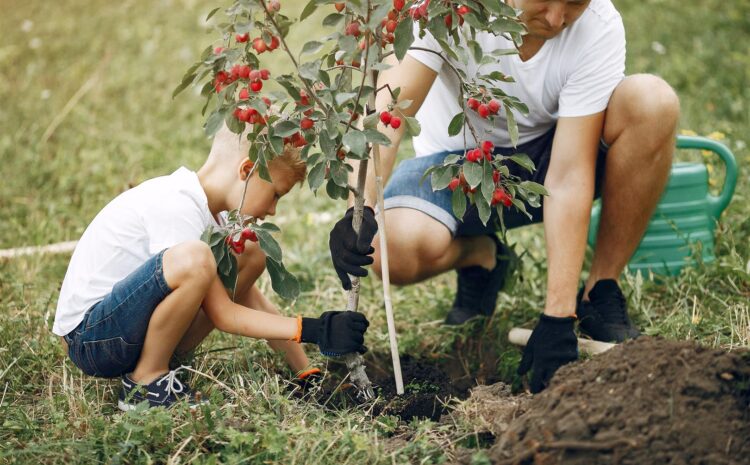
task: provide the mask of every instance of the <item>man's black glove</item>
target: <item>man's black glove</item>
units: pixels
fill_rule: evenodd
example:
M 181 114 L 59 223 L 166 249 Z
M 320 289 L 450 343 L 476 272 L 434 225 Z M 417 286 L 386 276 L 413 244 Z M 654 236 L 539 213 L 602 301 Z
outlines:
M 368 349 L 363 345 L 364 335 L 370 323 L 362 313 L 343 311 L 329 311 L 324 313 L 318 318 L 302 318 L 301 342 L 318 344 L 323 355 L 330 356 L 338 356 L 354 352 L 365 353 Z
M 542 314 L 526 345 L 521 362 L 518 369 L 518 374 L 523 375 L 531 369 L 532 373 L 530 387 L 532 393 L 537 393 L 546 388 L 555 371 L 563 365 L 577 360 L 578 354 L 577 339 L 574 332 L 575 317 L 553 317 Z
M 336 223 L 329 236 L 329 245 L 332 261 L 335 269 L 344 289 L 347 290 L 351 289 L 351 281 L 348 275 L 364 277 L 369 273 L 362 266 L 373 264 L 373 258 L 369 255 L 373 253 L 374 249 L 371 245 L 372 240 L 378 229 L 373 209 L 369 207 L 364 207 L 363 218 L 359 234 L 355 234 L 352 224 L 353 214 L 353 206 L 346 211 L 343 218 Z

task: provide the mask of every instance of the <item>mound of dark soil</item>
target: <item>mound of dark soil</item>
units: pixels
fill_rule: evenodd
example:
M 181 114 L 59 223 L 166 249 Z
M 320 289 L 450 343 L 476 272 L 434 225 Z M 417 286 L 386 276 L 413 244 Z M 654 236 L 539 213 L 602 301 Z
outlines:
M 524 414 L 511 422 L 489 452 L 492 463 L 519 464 L 730 464 L 750 464 L 750 354 L 709 349 L 689 342 L 675 342 L 643 337 L 626 343 L 591 359 L 564 367 L 555 376 L 550 387 L 527 403 Z

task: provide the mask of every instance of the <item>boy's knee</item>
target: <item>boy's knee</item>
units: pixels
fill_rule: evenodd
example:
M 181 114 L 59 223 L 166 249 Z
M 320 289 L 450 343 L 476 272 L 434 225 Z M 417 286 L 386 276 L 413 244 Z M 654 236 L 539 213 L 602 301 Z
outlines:
M 201 241 L 196 240 L 181 243 L 169 249 L 164 257 L 164 265 L 165 273 L 168 273 L 176 279 L 178 285 L 186 280 L 196 280 L 207 283 L 213 280 L 216 275 L 216 263 L 213 254 L 209 245 Z

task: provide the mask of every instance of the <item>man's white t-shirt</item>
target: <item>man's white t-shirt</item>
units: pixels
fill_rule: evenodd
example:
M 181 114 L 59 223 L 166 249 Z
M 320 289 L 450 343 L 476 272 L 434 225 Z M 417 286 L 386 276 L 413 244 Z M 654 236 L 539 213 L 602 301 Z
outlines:
M 527 142 L 547 132 L 560 117 L 573 117 L 591 115 L 605 110 L 612 92 L 624 76 L 625 60 L 625 33 L 621 17 L 610 0 L 593 0 L 578 19 L 554 38 L 546 41 L 538 52 L 525 63 L 516 55 L 498 57 L 497 63 L 482 66 L 481 73 L 486 74 L 496 70 L 515 78 L 515 83 L 500 83 L 499 87 L 507 94 L 518 98 L 529 107 L 529 114 L 525 116 L 515 112 L 519 133 L 519 144 Z M 454 72 L 434 53 L 410 49 L 410 55 L 439 74 L 428 95 L 416 116 L 422 127 L 421 134 L 412 141 L 417 156 L 425 156 L 444 151 L 464 149 L 464 133 L 449 137 L 447 129 L 452 117 L 459 112 L 459 82 Z M 492 141 L 495 145 L 507 147 L 512 145 L 508 130 L 504 106 L 493 123 L 481 118 L 472 109 L 465 112 L 482 139 Z M 495 49 L 514 49 L 513 41 L 487 33 L 481 33 L 475 38 L 487 55 Z M 445 54 L 434 38 L 428 33 L 422 38 L 416 38 L 413 47 L 422 47 Z M 463 70 L 470 76 L 477 74 L 477 63 L 471 60 L 468 67 L 450 60 L 452 64 Z M 470 147 L 476 145 L 470 131 L 466 127 L 466 140 Z
M 162 250 L 188 240 L 197 240 L 209 225 L 218 226 L 208 207 L 207 198 L 196 173 L 182 167 L 172 174 L 149 180 L 119 195 L 101 210 L 84 232 L 74 251 L 61 288 L 53 328 L 54 334 L 62 336 L 67 334 L 78 326 L 89 308 L 110 293 L 115 284 L 129 275 L 150 258 Z

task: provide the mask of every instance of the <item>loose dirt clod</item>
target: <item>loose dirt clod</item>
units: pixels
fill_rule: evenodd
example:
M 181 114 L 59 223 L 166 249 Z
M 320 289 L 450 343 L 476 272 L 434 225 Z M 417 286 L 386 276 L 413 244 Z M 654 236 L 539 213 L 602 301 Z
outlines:
M 564 367 L 557 373 L 548 389 L 533 398 L 526 406 L 526 413 L 512 422 L 488 452 L 494 464 L 635 464 L 658 463 L 681 464 L 750 464 L 750 354 L 709 349 L 690 342 L 679 342 L 643 337 L 626 343 L 591 359 Z

